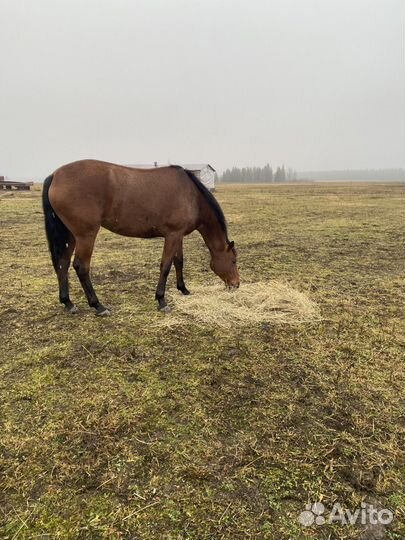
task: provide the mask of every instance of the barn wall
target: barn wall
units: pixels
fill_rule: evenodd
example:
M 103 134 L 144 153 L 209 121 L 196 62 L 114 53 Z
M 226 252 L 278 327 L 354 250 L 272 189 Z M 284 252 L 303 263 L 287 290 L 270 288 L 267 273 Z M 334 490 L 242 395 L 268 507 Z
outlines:
M 215 174 L 209 167 L 205 167 L 200 171 L 196 174 L 202 182 L 207 188 L 211 190 L 215 189 Z

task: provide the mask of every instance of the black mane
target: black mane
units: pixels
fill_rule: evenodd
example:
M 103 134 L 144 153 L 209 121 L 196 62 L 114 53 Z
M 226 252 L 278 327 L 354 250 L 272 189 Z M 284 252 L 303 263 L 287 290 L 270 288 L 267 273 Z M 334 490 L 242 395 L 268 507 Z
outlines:
M 211 192 L 206 187 L 191 170 L 183 169 L 193 183 L 205 199 L 214 213 L 222 230 L 226 236 L 227 242 L 229 242 L 228 237 L 226 220 L 222 210 L 218 202 Z

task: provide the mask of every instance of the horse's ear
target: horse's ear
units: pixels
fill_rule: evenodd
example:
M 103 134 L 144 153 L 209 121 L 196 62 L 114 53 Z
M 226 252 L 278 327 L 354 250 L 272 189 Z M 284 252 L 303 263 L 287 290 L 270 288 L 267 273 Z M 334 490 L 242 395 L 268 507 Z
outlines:
M 234 241 L 232 241 L 228 243 L 228 251 L 232 250 L 234 247 Z

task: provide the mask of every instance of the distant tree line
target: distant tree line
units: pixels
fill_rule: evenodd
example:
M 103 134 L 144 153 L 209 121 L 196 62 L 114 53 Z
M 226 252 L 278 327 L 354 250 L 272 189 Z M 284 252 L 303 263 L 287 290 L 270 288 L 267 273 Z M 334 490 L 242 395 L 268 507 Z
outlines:
M 289 168 L 286 170 L 284 166 L 278 166 L 274 172 L 273 169 L 268 163 L 263 167 L 246 167 L 240 168 L 236 167 L 226 169 L 223 174 L 218 177 L 219 182 L 232 183 L 265 183 L 280 182 L 293 181 L 297 179 L 297 172 L 293 169 Z
M 229 183 L 273 183 L 310 180 L 317 181 L 337 181 L 341 180 L 356 181 L 360 180 L 377 181 L 405 181 L 405 169 L 401 168 L 373 169 L 352 169 L 340 170 L 318 171 L 302 171 L 298 172 L 291 168 L 285 169 L 284 165 L 278 167 L 274 170 L 268 163 L 263 167 L 245 167 L 241 168 L 235 167 L 226 169 L 222 175 L 216 175 L 215 181 Z
M 306 179 L 311 180 L 329 181 L 346 180 L 374 180 L 378 181 L 385 180 L 398 181 L 405 180 L 405 169 L 401 168 L 387 168 L 385 169 L 350 169 L 342 170 L 320 171 L 304 171 L 298 173 L 298 180 L 304 180 Z

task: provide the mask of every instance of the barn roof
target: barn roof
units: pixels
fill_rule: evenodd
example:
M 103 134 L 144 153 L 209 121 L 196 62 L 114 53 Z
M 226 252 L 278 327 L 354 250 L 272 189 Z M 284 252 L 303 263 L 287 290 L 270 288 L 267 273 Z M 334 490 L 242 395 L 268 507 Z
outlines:
M 209 164 L 207 163 L 202 163 L 198 164 L 194 163 L 192 164 L 186 163 L 188 164 L 181 163 L 183 164 L 178 164 L 182 166 L 182 167 L 192 171 L 200 171 L 205 168 L 207 167 L 213 171 L 214 172 L 216 172 L 214 168 Z M 154 168 L 155 164 L 153 163 L 149 163 L 151 164 L 130 164 L 126 165 L 129 167 L 138 168 Z M 163 166 L 167 166 L 167 164 L 159 164 L 156 166 L 160 167 Z
M 213 172 L 217 172 L 215 170 L 210 164 L 206 163 L 201 164 L 197 164 L 193 163 L 195 164 L 181 164 L 183 167 L 189 170 L 194 171 L 199 171 L 205 168 L 206 167 L 210 168 Z

